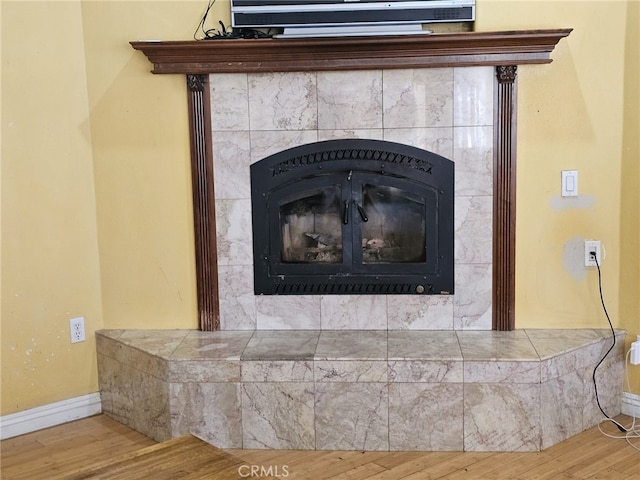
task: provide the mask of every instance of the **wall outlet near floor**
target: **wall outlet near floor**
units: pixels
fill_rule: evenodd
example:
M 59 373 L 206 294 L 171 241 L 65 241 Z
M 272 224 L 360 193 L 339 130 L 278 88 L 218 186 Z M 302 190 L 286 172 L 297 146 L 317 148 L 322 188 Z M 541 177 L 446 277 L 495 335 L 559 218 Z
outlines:
M 640 340 L 636 341 L 631 344 L 630 359 L 630 363 L 633 365 L 639 365 L 640 363 Z
M 585 267 L 594 267 L 602 265 L 601 248 L 601 242 L 597 240 L 585 240 L 584 245 L 584 263 Z M 592 253 L 595 253 L 596 259 L 593 258 Z
M 70 335 L 71 343 L 75 343 L 82 342 L 86 340 L 85 335 L 85 330 L 84 317 L 78 317 L 70 319 Z

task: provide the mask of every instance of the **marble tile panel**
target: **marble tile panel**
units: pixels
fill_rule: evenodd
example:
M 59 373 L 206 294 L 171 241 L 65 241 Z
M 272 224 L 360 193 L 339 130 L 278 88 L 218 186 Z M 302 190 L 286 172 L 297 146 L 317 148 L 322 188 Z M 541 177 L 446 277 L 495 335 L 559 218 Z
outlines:
M 220 448 L 242 448 L 242 428 L 240 383 L 174 383 L 170 385 L 171 421 L 171 429 L 173 437 L 192 434 Z
M 453 68 L 428 68 L 426 69 L 398 69 L 384 70 L 383 79 L 384 127 L 389 128 L 447 126 L 453 125 L 453 110 L 454 106 L 453 97 L 454 88 L 453 83 Z
M 327 361 L 319 360 L 314 360 L 314 376 L 315 382 L 387 382 L 387 361 L 369 360 L 331 360 Z
M 388 425 L 388 389 L 386 383 L 325 382 L 316 384 L 315 413 L 316 449 L 321 450 L 352 450 L 373 451 L 389 449 Z
M 429 127 L 425 128 L 384 128 L 384 140 L 410 145 L 419 148 L 435 153 L 449 159 L 453 159 L 454 148 L 453 145 L 453 129 L 450 127 Z
M 551 339 L 560 339 L 570 343 L 566 347 L 571 348 L 571 342 L 575 341 L 582 345 L 586 343 L 590 340 L 595 340 L 601 337 L 597 329 L 533 329 L 529 328 L 524 330 L 534 345 L 537 346 Z
M 610 331 L 609 332 L 608 336 L 604 336 L 598 341 L 587 345 L 579 350 L 580 354 L 578 356 L 578 364 L 582 366 L 588 366 L 595 365 L 603 359 L 623 358 L 625 354 L 624 345 L 624 335 L 616 335 L 614 345 L 614 339 Z
M 541 384 L 541 434 L 542 441 L 541 448 L 545 449 L 583 431 L 583 403 L 585 399 L 583 381 L 575 371 Z
M 390 331 L 395 330 L 453 330 L 453 313 L 454 297 L 450 295 L 387 295 L 387 308 L 388 328 Z
M 389 382 L 400 383 L 413 383 L 417 382 L 426 383 L 459 383 L 463 382 L 463 364 L 462 360 L 389 360 L 388 367 L 388 378 Z
M 163 351 L 158 347 L 158 342 L 152 342 L 145 336 L 141 341 L 142 345 L 139 347 L 135 347 L 135 340 L 128 338 L 128 343 L 124 343 L 119 340 L 115 340 L 104 336 L 100 334 L 96 334 L 96 348 L 98 354 L 114 359 L 124 365 L 130 365 L 139 370 L 148 374 L 162 379 L 166 379 L 168 374 L 168 369 L 166 360 L 154 354 L 148 354 L 143 344 L 149 345 L 153 351 Z
M 594 372 L 595 364 L 580 368 L 577 372 L 583 382 L 584 387 L 583 394 L 583 430 L 596 425 L 607 416 L 612 417 L 620 414 L 623 388 L 625 363 L 621 358 L 606 358 L 595 371 L 595 385 L 594 381 Z M 600 410 L 600 406 L 604 412 Z
M 540 384 L 501 384 L 464 384 L 464 451 L 510 451 L 514 452 L 529 451 L 539 451 L 541 443 L 540 418 Z M 500 412 L 501 418 L 498 422 L 496 412 Z
M 249 133 L 245 131 L 217 132 L 213 141 L 214 173 L 214 190 L 216 199 L 246 199 L 251 198 L 250 181 L 250 169 L 251 149 Z
M 95 332 L 96 349 L 98 353 L 116 360 L 122 360 L 126 358 L 124 353 L 121 351 L 124 349 L 129 349 L 129 347 L 124 345 L 109 334 L 113 331 L 102 330 Z M 122 332 L 119 329 L 119 336 Z
M 132 368 L 130 379 L 133 394 L 131 398 L 133 407 L 132 414 L 132 428 L 159 442 L 172 438 L 171 432 L 169 392 L 168 383 L 153 376 L 145 374 Z
M 321 321 L 321 297 L 316 295 L 280 295 L 272 296 L 264 295 L 256 297 L 256 325 L 258 330 L 279 330 L 283 329 L 300 330 L 315 330 L 320 329 Z
M 453 68 L 453 81 L 454 125 L 493 125 L 493 97 L 495 73 L 495 68 L 491 66 L 479 66 L 475 67 Z
M 318 141 L 324 141 L 328 140 L 352 138 L 382 140 L 384 139 L 383 130 L 380 128 L 370 129 L 343 129 L 321 130 L 318 131 Z
M 571 350 L 581 348 L 590 343 L 595 343 L 601 339 L 595 330 L 585 329 L 560 329 L 556 330 L 544 329 L 537 330 L 533 329 L 526 329 L 525 331 L 542 360 L 547 359 L 560 354 L 564 354 Z
M 248 75 L 249 95 L 249 114 L 251 130 L 305 130 L 318 128 L 318 107 L 316 74 L 309 72 L 271 72 L 269 73 L 253 73 Z
M 453 131 L 453 154 L 452 158 L 455 163 L 455 196 L 479 195 L 484 196 L 491 196 L 493 192 L 493 127 L 455 127 Z
M 133 368 L 114 359 L 98 352 L 97 357 L 97 363 L 98 377 L 102 408 L 103 413 L 120 422 L 129 426 L 133 426 L 133 390 L 136 386 L 131 382 L 134 375 Z
M 489 196 L 459 196 L 455 198 L 454 227 L 455 234 L 454 251 L 455 262 L 465 264 L 492 264 L 492 221 L 493 199 Z
M 242 265 L 253 265 L 253 254 L 251 214 L 251 203 L 250 199 L 225 200 L 221 199 L 216 202 L 216 220 L 218 265 L 233 265 L 237 266 Z
M 234 360 L 240 360 L 241 355 L 253 334 L 251 331 L 203 331 L 195 330 L 189 332 L 187 336 L 171 355 L 171 359 L 180 360 L 196 360 L 200 359 L 209 360 L 215 359 Z
M 464 361 L 509 360 L 539 361 L 539 358 L 529 339 L 524 331 L 519 330 L 505 332 L 487 331 L 466 331 L 456 332 L 459 341 Z
M 242 130 L 249 130 L 248 78 L 246 73 L 224 74 L 210 74 L 209 79 L 212 110 L 211 114 L 213 131 L 217 132 L 221 131 Z
M 252 337 L 247 346 L 242 356 L 242 361 L 272 361 L 305 360 L 309 361 L 313 360 L 320 332 L 309 330 L 273 331 L 269 330 L 257 330 Z
M 220 317 L 220 330 L 252 330 L 256 329 L 257 315 L 256 297 L 254 293 L 253 276 L 253 267 L 248 265 L 236 266 L 218 265 L 218 286 Z
M 362 71 L 345 71 L 317 72 L 318 102 L 318 128 L 322 130 L 383 128 L 382 97 L 382 70 L 364 70 Z
M 242 382 L 313 382 L 314 376 L 313 361 L 309 360 L 292 360 L 252 361 L 246 360 L 242 362 Z
M 176 330 L 154 329 L 144 330 L 139 329 L 135 330 L 126 330 L 119 336 L 118 341 L 125 345 L 131 346 L 152 355 L 166 358 L 175 350 L 188 334 L 191 330 Z
M 594 329 L 595 333 L 601 337 L 605 339 L 612 337 L 612 333 L 610 328 L 597 328 L 599 329 Z M 626 330 L 614 328 L 614 332 L 617 339 L 621 339 L 624 340 L 627 334 Z
M 166 380 L 170 382 L 194 382 L 198 383 L 207 382 L 240 382 L 241 369 L 239 360 L 214 360 L 201 358 L 193 360 L 173 360 L 168 363 L 168 374 Z
M 294 449 L 305 450 L 314 449 L 315 445 L 314 426 L 314 383 L 303 383 L 270 382 L 266 383 L 242 383 L 242 418 L 243 448 L 252 449 Z
M 457 264 L 455 268 L 454 324 L 454 330 L 491 330 L 492 324 L 492 264 Z
M 567 352 L 548 357 L 541 361 L 541 381 L 544 382 L 566 375 L 579 369 L 580 362 L 579 357 L 584 354 L 579 350 L 571 350 Z
M 415 383 L 400 383 L 389 385 L 389 448 L 393 451 L 463 451 L 463 384 Z
M 386 360 L 387 356 L 387 331 L 376 331 L 368 330 L 364 331 L 346 330 L 321 330 L 314 358 L 316 360 Z
M 419 330 L 415 331 L 389 331 L 388 336 L 388 356 L 389 360 L 411 360 L 415 359 L 424 360 L 449 360 L 462 361 L 462 355 L 457 335 L 453 330 L 436 331 L 426 330 L 428 331 Z
M 465 360 L 464 365 L 464 383 L 528 383 L 539 384 L 541 380 L 541 367 L 540 363 L 536 358 L 528 361 L 516 360 L 518 361 L 471 361 Z
M 321 328 L 324 330 L 338 330 L 342 329 L 353 330 L 387 330 L 387 296 L 383 295 L 321 295 Z
M 254 163 L 268 156 L 290 148 L 318 141 L 318 132 L 315 130 L 295 130 L 293 131 L 254 131 L 250 132 L 251 144 L 251 163 Z
M 95 332 L 97 336 L 98 335 L 106 337 L 106 338 L 115 339 L 119 338 L 126 330 L 124 329 L 101 329 L 103 330 L 98 330 Z

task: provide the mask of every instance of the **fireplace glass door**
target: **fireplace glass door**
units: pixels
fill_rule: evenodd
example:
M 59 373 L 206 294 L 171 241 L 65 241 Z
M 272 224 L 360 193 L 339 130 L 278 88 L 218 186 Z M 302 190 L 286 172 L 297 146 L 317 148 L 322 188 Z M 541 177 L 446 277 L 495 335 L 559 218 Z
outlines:
M 254 292 L 260 294 L 451 294 L 453 290 L 453 162 L 437 155 L 417 148 L 385 141 L 358 139 L 342 139 L 304 145 L 280 152 L 251 165 L 254 263 Z
M 425 198 L 397 187 L 376 185 L 369 183 L 363 183 L 358 193 L 359 197 L 354 203 L 358 213 L 361 228 L 360 237 L 360 257 L 363 264 L 414 263 L 424 263 L 426 259 L 426 203 Z
M 297 272 L 306 264 L 311 271 L 316 266 L 325 272 L 375 272 L 382 269 L 388 272 L 390 267 L 399 271 L 416 270 L 433 272 L 435 265 L 427 256 L 429 230 L 435 235 L 435 216 L 437 197 L 435 189 L 419 188 L 409 180 L 350 171 L 326 176 L 322 175 L 305 181 L 302 191 L 299 184 L 290 185 L 272 193 L 278 209 L 270 212 L 272 225 L 280 225 L 273 232 L 272 244 L 279 246 L 270 270 L 275 274 Z
M 343 264 L 343 239 L 342 230 L 344 209 L 340 184 L 308 189 L 286 198 L 281 203 L 279 207 L 280 240 L 281 260 L 283 264 L 317 263 L 322 264 Z

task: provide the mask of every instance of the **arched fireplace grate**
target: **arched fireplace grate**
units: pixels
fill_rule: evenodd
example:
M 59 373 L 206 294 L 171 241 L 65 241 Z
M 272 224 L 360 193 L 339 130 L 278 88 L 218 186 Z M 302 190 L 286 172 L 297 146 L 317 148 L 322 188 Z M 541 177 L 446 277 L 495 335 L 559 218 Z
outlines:
M 251 175 L 255 294 L 453 294 L 453 258 L 454 166 L 452 161 L 428 151 L 394 142 L 366 139 L 343 139 L 312 143 L 279 152 L 251 165 Z

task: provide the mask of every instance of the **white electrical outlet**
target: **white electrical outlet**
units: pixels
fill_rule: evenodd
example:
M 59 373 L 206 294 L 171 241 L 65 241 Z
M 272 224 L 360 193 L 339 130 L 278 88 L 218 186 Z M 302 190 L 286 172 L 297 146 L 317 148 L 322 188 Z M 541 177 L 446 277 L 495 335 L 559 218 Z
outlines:
M 602 265 L 601 248 L 601 242 L 597 240 L 585 240 L 584 245 L 584 263 L 585 267 L 595 267 L 598 265 Z M 596 253 L 595 254 L 596 259 L 593 258 L 592 253 Z M 597 258 L 597 264 L 595 263 Z
M 630 363 L 633 365 L 639 365 L 640 363 L 640 341 L 636 341 L 631 344 L 630 359 Z
M 85 332 L 84 317 L 78 317 L 70 319 L 70 333 L 71 343 L 75 343 L 82 342 L 86 340 L 85 336 Z

